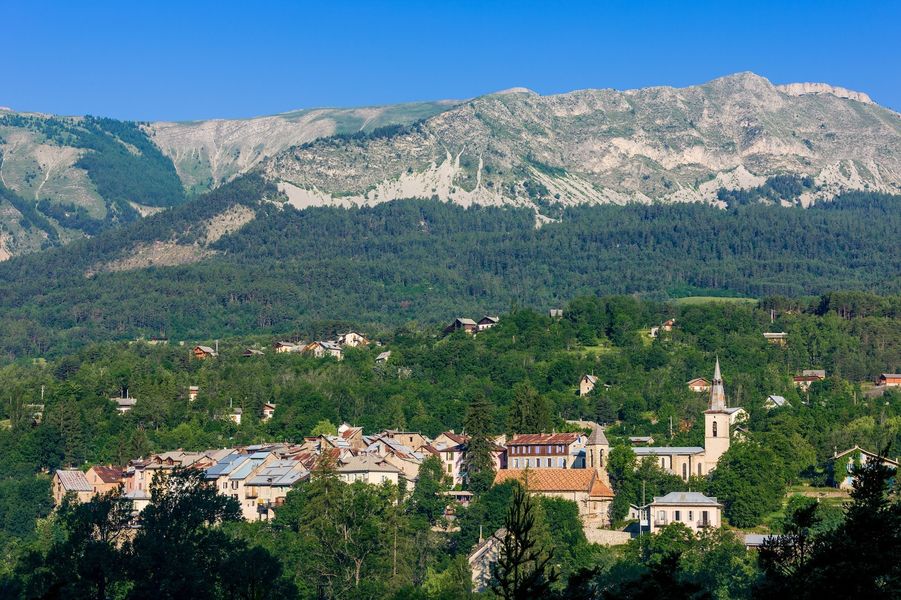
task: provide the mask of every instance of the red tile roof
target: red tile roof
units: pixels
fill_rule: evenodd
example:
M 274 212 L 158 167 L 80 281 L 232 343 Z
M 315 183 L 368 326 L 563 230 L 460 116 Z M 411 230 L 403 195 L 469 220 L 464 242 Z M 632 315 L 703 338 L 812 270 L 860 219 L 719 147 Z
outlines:
M 578 438 L 580 434 L 572 432 L 568 433 L 546 434 L 548 433 L 524 434 L 514 435 L 512 439 L 507 442 L 507 446 L 516 445 L 555 444 L 569 444 L 575 442 Z
M 97 465 L 91 468 L 98 478 L 105 483 L 118 483 L 122 478 L 123 470 L 118 467 Z

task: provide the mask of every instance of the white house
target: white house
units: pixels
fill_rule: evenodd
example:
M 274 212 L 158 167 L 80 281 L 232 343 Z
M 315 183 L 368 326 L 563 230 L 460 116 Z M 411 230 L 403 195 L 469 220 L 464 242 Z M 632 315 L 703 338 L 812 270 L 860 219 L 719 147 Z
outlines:
M 655 498 L 648 506 L 650 517 L 650 532 L 654 533 L 672 523 L 681 523 L 693 531 L 698 532 L 709 527 L 721 527 L 721 520 L 722 504 L 718 503 L 716 498 L 708 497 L 698 492 L 670 492 L 664 496 Z

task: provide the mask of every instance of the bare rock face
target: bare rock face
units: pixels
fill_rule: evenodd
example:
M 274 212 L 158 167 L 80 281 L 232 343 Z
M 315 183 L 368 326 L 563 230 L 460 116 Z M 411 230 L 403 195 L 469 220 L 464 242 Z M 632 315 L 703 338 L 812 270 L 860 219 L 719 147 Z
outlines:
M 789 95 L 795 96 L 799 96 L 807 94 L 829 94 L 841 98 L 851 99 L 866 104 L 875 104 L 869 96 L 865 93 L 853 91 L 842 87 L 833 86 L 823 83 L 792 83 L 775 86 L 778 90 Z
M 806 205 L 844 190 L 857 189 L 898 193 L 901 189 L 901 121 L 898 114 L 874 104 L 866 95 L 812 83 L 778 87 L 753 73 L 741 73 L 687 88 L 658 87 L 633 90 L 583 90 L 548 97 L 517 89 L 470 100 L 391 137 L 342 142 L 326 139 L 284 151 L 260 165 L 266 175 L 278 182 L 296 206 L 369 204 L 405 197 L 433 197 L 462 204 L 481 203 L 541 206 L 550 203 L 716 201 L 718 190 L 757 187 L 776 174 L 811 178 L 815 183 L 799 202 Z

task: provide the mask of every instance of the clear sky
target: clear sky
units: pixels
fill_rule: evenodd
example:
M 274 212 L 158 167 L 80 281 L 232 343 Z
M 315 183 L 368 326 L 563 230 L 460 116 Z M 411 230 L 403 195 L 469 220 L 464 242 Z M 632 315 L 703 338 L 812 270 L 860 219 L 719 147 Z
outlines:
M 738 71 L 753 71 L 775 82 L 822 81 L 869 93 L 878 103 L 901 110 L 901 1 L 792 1 L 641 2 L 637 0 L 581 2 L 530 1 L 416 2 L 294 2 L 94 1 L 0 0 L 0 106 L 62 114 L 91 114 L 142 120 L 243 117 L 318 106 L 355 106 L 444 98 L 464 98 L 521 85 L 545 94 L 584 88 L 630 88 L 654 85 L 690 85 Z

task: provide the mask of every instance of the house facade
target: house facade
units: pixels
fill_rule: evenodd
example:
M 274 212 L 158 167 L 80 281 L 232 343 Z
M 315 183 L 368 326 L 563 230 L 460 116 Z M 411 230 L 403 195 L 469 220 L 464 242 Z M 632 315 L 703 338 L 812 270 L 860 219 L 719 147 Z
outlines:
M 885 457 L 881 457 L 875 453 L 861 448 L 857 445 L 842 452 L 836 452 L 829 460 L 829 472 L 831 481 L 834 487 L 846 490 L 853 489 L 854 476 L 853 472 L 856 466 L 863 466 L 870 462 L 877 461 L 893 469 L 897 472 L 899 464 L 898 460 L 892 460 Z
M 877 381 L 877 385 L 881 386 L 890 387 L 897 387 L 901 386 L 901 374 L 882 373 L 879 377 Z
M 495 316 L 486 316 L 481 319 L 477 322 L 477 331 L 483 331 L 489 329 L 495 325 L 499 322 L 499 317 Z
M 681 523 L 693 531 L 698 532 L 711 527 L 721 527 L 721 521 L 722 505 L 714 498 L 709 497 L 697 492 L 672 492 L 661 497 L 656 497 L 648 506 L 650 518 L 650 533 L 656 533 L 671 523 Z
M 709 381 L 704 378 L 695 378 L 688 382 L 687 381 L 687 386 L 690 391 L 697 393 L 704 393 L 710 391 L 711 385 Z
M 579 388 L 579 396 L 585 396 L 591 393 L 594 389 L 598 381 L 598 379 L 595 375 L 587 374 L 580 379 Z
M 196 345 L 192 350 L 192 354 L 195 358 L 199 360 L 203 360 L 218 357 L 218 352 L 211 347 L 202 345 Z
M 457 317 L 443 330 L 446 335 L 457 331 L 462 330 L 468 333 L 474 333 L 478 331 L 478 325 L 473 319 Z
M 117 489 L 123 485 L 123 470 L 117 467 L 97 465 L 91 467 L 85 472 L 85 476 L 94 494 L 104 494 Z
M 507 463 L 511 469 L 522 469 L 559 468 L 563 469 L 584 468 L 585 464 L 585 448 L 588 438 L 582 433 L 566 433 L 552 434 L 538 433 L 536 434 L 517 434 L 507 441 Z
M 76 469 L 59 469 L 55 471 L 52 481 L 52 491 L 55 504 L 58 506 L 66 495 L 71 493 L 79 503 L 87 502 L 93 497 L 94 492 L 92 487 L 84 473 Z

